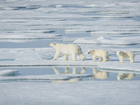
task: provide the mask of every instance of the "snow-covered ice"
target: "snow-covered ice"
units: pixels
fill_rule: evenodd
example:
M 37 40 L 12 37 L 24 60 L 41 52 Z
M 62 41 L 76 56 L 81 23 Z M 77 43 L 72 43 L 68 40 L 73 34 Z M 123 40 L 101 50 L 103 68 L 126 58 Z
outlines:
M 44 105 L 48 104 L 53 105 L 60 105 L 64 104 L 69 105 L 80 105 L 78 104 L 87 105 L 91 104 L 102 105 L 139 105 L 140 82 L 136 80 L 132 81 L 110 81 L 106 79 L 102 81 L 97 81 L 93 79 L 86 81 L 82 81 L 83 78 L 94 78 L 95 74 L 84 74 L 85 70 L 82 68 L 82 71 L 76 71 L 76 67 L 88 67 L 91 68 L 95 67 L 101 72 L 105 71 L 107 75 L 105 78 L 108 78 L 108 72 L 113 72 L 118 73 L 118 76 L 124 76 L 124 78 L 130 74 L 132 79 L 136 74 L 140 74 L 140 46 L 139 48 L 140 40 L 140 23 L 139 19 L 140 15 L 140 1 L 136 0 L 89 0 L 85 1 L 81 0 L 35 0 L 0 0 L 0 44 L 3 48 L 0 48 L 0 98 L 0 104 L 5 105 L 23 105 L 27 104 L 32 105 L 37 105 L 39 104 Z M 65 58 L 61 55 L 55 62 L 51 60 L 55 53 L 55 49 L 47 46 L 47 44 L 54 41 L 59 42 L 63 41 L 65 43 L 74 43 L 79 44 L 86 58 L 85 61 L 79 61 L 82 59 L 78 56 L 75 62 L 70 61 L 72 57 L 70 55 L 68 61 L 61 61 Z M 26 67 L 53 68 L 56 75 L 41 74 L 33 75 L 34 74 L 26 75 L 15 75 L 23 68 L 28 68 Z M 97 50 L 99 49 L 104 49 L 109 52 L 110 62 L 99 62 L 97 58 L 96 62 L 91 62 L 93 56 L 87 53 L 90 50 Z M 135 63 L 129 63 L 129 59 L 125 59 L 123 63 L 118 63 L 119 60 L 116 54 L 117 50 L 126 51 L 131 51 L 135 53 Z M 73 72 L 71 73 L 65 70 L 65 73 L 61 73 L 56 67 L 73 67 Z M 15 45 L 22 41 L 23 48 L 19 48 L 21 43 L 13 48 L 9 48 L 14 42 L 18 42 Z M 33 46 L 33 48 L 28 48 L 27 41 L 31 41 L 31 45 L 38 44 L 38 46 Z M 34 40 L 45 39 L 38 42 Z M 4 47 L 8 45 L 8 49 Z M 25 69 L 22 71 L 26 72 L 26 70 Z
M 100 37 L 94 38 L 96 37 L 90 38 L 92 37 L 88 38 L 89 37 L 85 38 L 87 37 L 83 38 L 85 37 L 81 38 L 77 38 L 74 42 L 73 40 L 73 43 L 77 43 L 82 44 L 80 43 L 87 44 L 112 44 L 110 45 L 115 44 L 113 45 L 117 44 L 116 45 L 122 44 L 120 45 L 130 45 L 139 44 L 140 42 L 140 36 L 135 36 L 121 37 L 109 37 L 105 36 L 107 37 Z
M 1 98 L 0 104 L 5 105 L 9 104 L 20 105 L 30 104 L 31 105 L 37 105 L 39 104 L 44 105 L 48 104 L 55 105 L 61 105 L 65 103 L 65 104 L 70 105 L 74 104 L 75 105 L 80 105 L 78 104 L 85 105 L 93 104 L 104 105 L 116 105 L 120 104 L 135 105 L 139 104 L 140 100 L 139 99 L 140 88 L 139 90 L 140 84 L 138 81 L 81 81 L 83 82 L 71 83 L 59 83 L 53 84 L 42 82 L 15 82 L 5 83 L 1 83 L 0 88 L 0 100 Z
M 91 35 L 139 35 L 140 33 L 140 32 L 136 32 L 138 31 L 134 32 L 91 32 Z
M 62 35 L 54 34 L 50 34 L 46 33 L 42 34 L 38 33 L 40 34 L 34 34 L 26 33 L 20 34 L 22 33 L 11 33 L 13 34 L 9 33 L 8 34 L 4 34 L 6 35 L 2 34 L 0 36 L 1 41 L 2 39 L 6 40 L 4 39 L 11 39 L 24 40 L 38 39 L 61 39 L 60 35 L 61 36 Z
M 12 60 L 13 61 L 28 61 L 39 60 L 48 59 L 52 59 L 52 58 L 54 54 L 55 53 L 53 48 L 14 48 L 8 49 L 8 48 L 6 49 L 0 49 L 0 61 Z
M 0 76 L 14 76 L 18 74 L 20 72 L 17 70 L 0 70 Z
M 73 79 L 74 77 L 74 79 L 76 78 L 81 79 L 86 77 L 90 77 L 93 75 L 89 74 L 67 74 L 63 75 L 65 74 L 62 74 L 58 75 L 31 75 L 23 76 L 9 77 L 0 77 L 0 81 L 34 81 L 32 80 L 37 81 L 43 80 L 41 81 L 45 80 L 43 81 L 57 81 L 55 80 L 59 81 L 62 80 L 60 81 L 64 80 L 62 81 Z

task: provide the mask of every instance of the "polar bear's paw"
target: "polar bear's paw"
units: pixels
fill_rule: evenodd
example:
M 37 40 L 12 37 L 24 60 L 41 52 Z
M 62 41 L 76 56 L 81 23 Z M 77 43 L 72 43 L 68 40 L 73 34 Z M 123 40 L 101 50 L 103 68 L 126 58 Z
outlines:
M 52 59 L 54 61 L 57 59 Z

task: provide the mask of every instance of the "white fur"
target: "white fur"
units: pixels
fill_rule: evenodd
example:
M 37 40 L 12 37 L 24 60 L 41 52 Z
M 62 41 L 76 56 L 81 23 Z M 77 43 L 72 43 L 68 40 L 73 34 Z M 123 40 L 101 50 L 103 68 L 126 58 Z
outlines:
M 85 60 L 86 57 L 84 55 L 79 45 L 73 44 L 63 44 L 55 43 L 51 43 L 47 45 L 54 47 L 56 50 L 56 52 L 54 58 L 51 60 L 56 60 L 59 56 L 59 55 L 63 54 L 65 57 L 64 61 L 65 60 L 68 60 L 68 56 L 71 55 L 72 55 L 72 61 L 76 61 L 77 60 L 76 57 L 78 55 L 82 58 L 81 61 Z
M 93 75 L 95 75 L 89 78 L 90 79 L 107 79 L 109 77 L 109 73 L 104 71 L 96 71 L 95 67 L 94 69 L 93 67 Z
M 109 61 L 108 51 L 102 49 L 100 50 L 91 50 L 87 53 L 90 54 L 91 54 L 93 58 L 92 62 L 93 60 L 93 63 L 96 59 L 97 57 L 99 60 L 99 62 L 102 61 L 102 57 L 104 62 Z
M 134 78 L 135 76 L 135 74 L 133 73 L 127 74 L 129 73 L 119 73 L 117 77 L 117 80 L 130 79 Z
M 123 63 L 124 59 L 124 58 L 128 58 L 130 61 L 130 63 L 134 63 L 134 60 L 135 54 L 130 51 L 121 52 L 123 51 L 117 51 L 116 53 L 119 58 L 119 63 Z

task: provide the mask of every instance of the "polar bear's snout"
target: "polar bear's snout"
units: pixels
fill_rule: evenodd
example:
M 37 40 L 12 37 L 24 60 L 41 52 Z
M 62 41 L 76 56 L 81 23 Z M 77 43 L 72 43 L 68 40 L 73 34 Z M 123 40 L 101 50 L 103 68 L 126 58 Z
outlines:
M 47 45 L 52 46 L 56 45 L 56 43 L 50 43 Z
M 92 54 L 92 50 L 90 50 L 89 49 L 88 54 Z

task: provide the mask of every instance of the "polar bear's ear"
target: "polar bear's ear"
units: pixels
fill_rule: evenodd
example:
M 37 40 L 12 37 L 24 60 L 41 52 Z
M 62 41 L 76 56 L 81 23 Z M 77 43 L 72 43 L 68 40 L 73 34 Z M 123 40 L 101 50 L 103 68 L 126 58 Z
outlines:
M 93 54 L 95 51 L 96 50 L 92 50 L 91 53 Z

